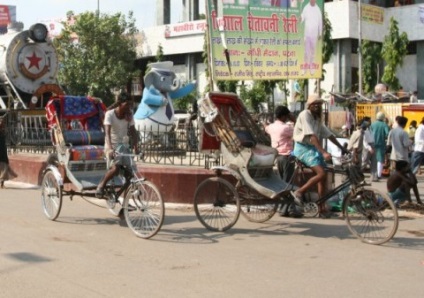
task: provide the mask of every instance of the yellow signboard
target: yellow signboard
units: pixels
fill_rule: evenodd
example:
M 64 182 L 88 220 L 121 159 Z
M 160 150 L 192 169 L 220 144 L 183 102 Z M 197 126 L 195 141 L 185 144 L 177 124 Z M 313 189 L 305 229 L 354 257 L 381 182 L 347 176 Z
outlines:
M 376 6 L 370 5 L 363 5 L 361 6 L 362 20 L 365 21 L 377 24 L 383 24 L 384 20 L 384 9 Z

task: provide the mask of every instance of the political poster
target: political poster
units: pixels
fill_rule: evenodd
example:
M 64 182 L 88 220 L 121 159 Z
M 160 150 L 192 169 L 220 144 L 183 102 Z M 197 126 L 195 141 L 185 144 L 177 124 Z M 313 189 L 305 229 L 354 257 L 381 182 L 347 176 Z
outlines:
M 322 77 L 322 43 L 324 14 L 323 10 L 324 4 L 322 0 L 207 0 L 207 15 L 211 71 L 214 80 L 272 80 L 318 78 Z

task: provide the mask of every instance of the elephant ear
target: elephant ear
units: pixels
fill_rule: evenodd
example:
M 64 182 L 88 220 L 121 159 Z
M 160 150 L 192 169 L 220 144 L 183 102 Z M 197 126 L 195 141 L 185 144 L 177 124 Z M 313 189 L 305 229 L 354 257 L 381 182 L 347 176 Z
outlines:
M 152 84 L 153 85 L 154 80 L 156 75 L 154 72 L 150 71 L 149 73 L 145 75 L 144 79 L 144 83 L 145 87 L 149 88 Z

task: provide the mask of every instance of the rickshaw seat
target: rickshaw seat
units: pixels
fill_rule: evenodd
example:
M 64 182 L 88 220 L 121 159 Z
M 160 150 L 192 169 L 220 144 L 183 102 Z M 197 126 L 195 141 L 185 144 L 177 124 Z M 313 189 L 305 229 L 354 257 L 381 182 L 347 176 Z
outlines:
M 104 131 L 97 131 L 93 130 L 89 131 L 81 130 L 68 130 L 63 133 L 66 145 L 70 144 L 68 149 L 70 158 L 71 161 L 92 160 L 104 160 Z
M 102 146 L 104 145 L 104 141 L 105 135 L 103 131 L 99 130 L 67 130 L 63 132 L 65 143 L 68 144 L 73 144 L 71 145 L 76 146 L 95 145 Z

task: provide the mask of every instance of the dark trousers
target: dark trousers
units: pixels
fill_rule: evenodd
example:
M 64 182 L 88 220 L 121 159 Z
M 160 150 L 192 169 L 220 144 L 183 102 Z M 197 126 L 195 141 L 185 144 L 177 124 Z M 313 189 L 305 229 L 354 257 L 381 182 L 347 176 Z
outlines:
M 293 176 L 295 165 L 295 157 L 290 155 L 278 155 L 277 159 L 276 160 L 277 166 L 280 176 L 283 181 L 290 182 L 290 181 Z

